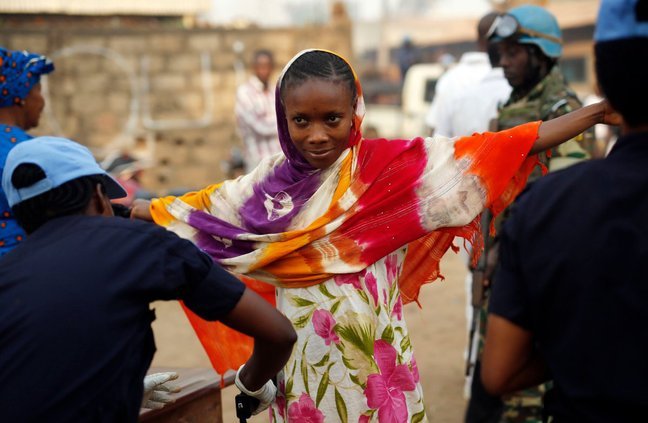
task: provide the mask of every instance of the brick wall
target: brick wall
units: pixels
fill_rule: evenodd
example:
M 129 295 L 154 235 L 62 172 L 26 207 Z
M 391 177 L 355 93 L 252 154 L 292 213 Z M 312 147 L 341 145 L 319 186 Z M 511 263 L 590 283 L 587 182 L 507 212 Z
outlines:
M 301 49 L 315 47 L 331 49 L 351 57 L 350 26 L 346 23 L 327 26 L 283 29 L 184 29 L 150 28 L 143 29 L 102 27 L 99 19 L 96 29 L 84 26 L 75 28 L 74 19 L 67 19 L 64 25 L 21 26 L 34 29 L 0 28 L 0 45 L 13 49 L 24 49 L 49 55 L 54 59 L 56 70 L 44 81 L 48 103 L 39 127 L 32 133 L 63 135 L 89 146 L 99 159 L 119 151 L 128 151 L 145 158 L 153 165 L 144 175 L 144 187 L 160 192 L 175 188 L 197 188 L 224 179 L 220 163 L 228 158 L 231 147 L 240 143 L 235 130 L 233 110 L 237 76 L 235 65 L 242 60 L 249 61 L 252 52 L 260 47 L 273 50 L 279 68 Z M 245 49 L 241 55 L 233 51 L 236 43 L 243 43 Z

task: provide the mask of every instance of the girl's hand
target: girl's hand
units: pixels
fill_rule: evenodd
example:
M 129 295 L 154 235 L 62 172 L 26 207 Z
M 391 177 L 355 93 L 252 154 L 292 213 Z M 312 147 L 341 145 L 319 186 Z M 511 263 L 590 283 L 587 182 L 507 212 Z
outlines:
M 138 219 L 147 221 L 152 222 L 153 220 L 152 216 L 150 212 L 150 201 L 141 199 L 136 199 L 133 203 L 131 209 L 131 213 L 130 215 L 131 219 Z
M 620 114 L 613 109 L 608 100 L 604 100 L 599 103 L 603 108 L 603 114 L 601 118 L 601 123 L 614 126 L 618 126 L 622 124 L 622 118 Z

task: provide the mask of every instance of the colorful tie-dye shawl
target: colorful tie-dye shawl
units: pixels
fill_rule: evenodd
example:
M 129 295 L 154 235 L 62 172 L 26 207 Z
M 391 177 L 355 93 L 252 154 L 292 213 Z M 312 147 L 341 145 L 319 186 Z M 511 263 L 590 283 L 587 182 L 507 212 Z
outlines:
M 354 274 L 405 245 L 407 252 L 399 279 L 399 289 L 404 302 L 416 301 L 421 285 L 439 278 L 439 262 L 457 236 L 466 239 L 478 253 L 481 247 L 479 214 L 486 206 L 496 214 L 511 203 L 524 186 L 528 175 L 537 163 L 536 156 L 526 157 L 536 138 L 540 121 L 497 133 L 487 133 L 452 139 L 438 136 L 408 140 L 363 139 L 360 130 L 364 109 L 361 87 L 356 77 L 358 97 L 348 148 L 330 168 L 323 170 L 314 169 L 299 154 L 291 141 L 279 93 L 280 78 L 276 94 L 278 130 L 283 154 L 265 160 L 250 174 L 179 197 L 168 197 L 154 200 L 150 209 L 155 221 L 193 242 L 213 257 L 215 261 L 263 293 L 269 300 L 273 300 L 273 290 L 255 280 L 283 288 L 299 288 L 320 284 L 338 275 Z M 217 371 L 235 368 L 247 359 L 251 350 L 251 342 L 241 335 L 233 335 L 220 325 L 206 322 L 187 312 Z

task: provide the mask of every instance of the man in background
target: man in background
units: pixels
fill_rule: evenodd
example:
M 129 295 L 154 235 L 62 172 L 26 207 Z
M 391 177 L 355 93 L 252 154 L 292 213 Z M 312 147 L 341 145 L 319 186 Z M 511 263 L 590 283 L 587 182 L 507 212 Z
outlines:
M 253 74 L 247 82 L 238 87 L 236 95 L 235 113 L 239 134 L 243 140 L 245 152 L 246 173 L 254 169 L 262 159 L 281 152 L 280 144 L 278 140 L 275 109 L 275 100 L 274 85 L 270 83 L 270 78 L 274 68 L 274 61 L 273 54 L 267 50 L 258 50 L 253 54 L 252 67 Z

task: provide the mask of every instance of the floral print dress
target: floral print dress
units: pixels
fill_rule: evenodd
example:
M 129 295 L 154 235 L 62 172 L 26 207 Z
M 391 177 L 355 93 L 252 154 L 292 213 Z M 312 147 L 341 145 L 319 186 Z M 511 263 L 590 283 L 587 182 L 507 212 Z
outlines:
M 360 273 L 338 276 L 324 283 L 307 288 L 277 289 L 277 307 L 290 319 L 298 333 L 298 340 L 291 357 L 278 380 L 278 396 L 270 411 L 271 422 L 422 422 L 427 421 L 418 371 L 402 310 L 403 306 L 398 287 L 398 280 L 406 250 L 404 247 L 369 266 Z

